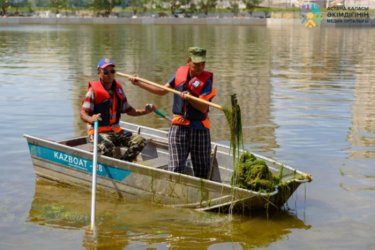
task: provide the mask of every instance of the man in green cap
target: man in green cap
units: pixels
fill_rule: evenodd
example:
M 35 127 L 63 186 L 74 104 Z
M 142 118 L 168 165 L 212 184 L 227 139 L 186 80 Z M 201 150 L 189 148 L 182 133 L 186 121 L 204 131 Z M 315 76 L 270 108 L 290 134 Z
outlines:
M 174 172 L 185 173 L 186 161 L 190 152 L 194 173 L 194 175 L 201 178 L 207 178 L 210 165 L 211 142 L 210 133 L 210 122 L 208 117 L 209 107 L 207 104 L 190 99 L 189 94 L 207 101 L 211 101 L 216 94 L 213 84 L 213 73 L 205 71 L 206 49 L 198 47 L 189 47 L 188 54 L 187 64 L 178 68 L 176 73 L 169 82 L 164 86 L 170 88 L 180 91 L 182 94 L 174 94 L 173 106 L 172 111 L 174 115 L 172 120 L 172 124 L 168 134 L 169 140 L 169 152 L 170 158 L 169 169 Z M 157 87 L 137 80 L 134 78 L 128 78 L 133 84 L 160 96 L 167 94 L 169 91 Z
M 205 62 L 206 58 L 206 50 L 202 48 L 198 47 L 190 47 L 189 50 L 189 55 L 193 63 L 198 63 Z

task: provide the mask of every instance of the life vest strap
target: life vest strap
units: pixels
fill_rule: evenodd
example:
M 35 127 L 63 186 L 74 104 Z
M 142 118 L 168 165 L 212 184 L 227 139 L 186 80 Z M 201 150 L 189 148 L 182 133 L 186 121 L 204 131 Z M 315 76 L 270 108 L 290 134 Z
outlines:
M 172 119 L 172 124 L 175 125 L 182 125 L 187 126 L 191 124 L 190 120 L 186 119 L 181 115 L 174 115 Z M 205 120 L 200 121 L 205 128 L 209 129 L 210 127 L 210 122 L 208 118 L 204 119 Z
M 122 128 L 118 125 L 120 124 L 114 124 L 116 125 L 108 126 L 102 126 L 98 128 L 98 133 L 113 132 L 118 133 L 122 131 Z M 92 135 L 94 134 L 94 130 L 92 126 L 88 129 L 88 135 Z
M 190 125 L 190 121 L 189 120 L 184 118 L 183 116 L 179 115 L 174 115 L 172 119 L 172 124 L 177 125 L 183 125 L 187 126 Z

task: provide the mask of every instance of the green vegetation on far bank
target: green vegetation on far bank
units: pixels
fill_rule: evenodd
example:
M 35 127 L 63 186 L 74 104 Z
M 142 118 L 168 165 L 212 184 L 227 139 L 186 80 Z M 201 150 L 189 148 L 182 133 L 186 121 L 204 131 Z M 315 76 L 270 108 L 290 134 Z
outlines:
M 254 15 L 258 17 L 270 17 L 270 13 L 300 12 L 298 8 L 293 8 L 295 9 L 259 7 L 263 0 L 237 0 L 227 1 L 226 8 L 219 4 L 219 0 L 201 0 L 197 1 L 187 0 L 98 0 L 0 0 L 0 7 L 1 5 L 0 15 L 15 16 L 28 16 L 46 12 L 68 16 L 115 16 L 150 15 L 162 17 L 166 16 L 191 17 L 195 15 L 202 16 L 228 14 L 236 16 L 248 16 Z M 240 8 L 240 6 L 245 6 L 245 8 Z
M 180 17 L 184 17 L 229 16 L 268 18 L 296 19 L 301 18 L 301 9 L 295 7 L 275 8 L 259 6 L 261 4 L 265 5 L 265 0 L 235 0 L 227 1 L 227 5 L 223 6 L 223 1 L 213 0 L 198 0 L 194 1 L 190 0 L 97 0 L 0 0 L 0 16 L 41 16 L 50 15 L 88 17 L 108 17 L 112 16 L 121 17 L 144 16 L 163 17 L 171 16 Z M 320 8 L 320 12 L 326 14 L 333 11 L 325 8 Z M 375 10 L 368 10 L 368 15 L 375 15 Z

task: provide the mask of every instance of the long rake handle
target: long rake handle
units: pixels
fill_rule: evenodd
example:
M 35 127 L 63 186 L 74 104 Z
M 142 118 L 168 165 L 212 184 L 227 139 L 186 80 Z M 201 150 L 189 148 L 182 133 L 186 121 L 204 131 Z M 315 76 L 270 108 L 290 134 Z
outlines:
M 127 78 L 132 77 L 139 81 L 143 82 L 150 85 L 160 88 L 165 90 L 179 95 L 181 92 L 174 89 L 169 88 L 164 86 L 150 81 L 139 77 L 135 77 L 132 75 L 119 72 L 116 72 L 116 74 Z M 185 95 L 186 98 L 194 100 L 198 102 L 203 103 L 220 110 L 224 110 L 224 108 L 223 107 L 219 105 L 202 99 L 191 95 Z

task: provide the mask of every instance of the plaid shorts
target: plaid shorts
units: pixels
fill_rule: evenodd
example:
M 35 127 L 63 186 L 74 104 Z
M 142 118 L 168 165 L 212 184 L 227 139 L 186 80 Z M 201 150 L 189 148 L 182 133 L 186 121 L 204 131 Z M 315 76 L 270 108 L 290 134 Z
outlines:
M 104 155 L 117 158 L 128 161 L 134 161 L 137 157 L 137 156 L 143 149 L 146 144 L 146 139 L 142 138 L 139 134 L 133 134 L 130 132 L 123 130 L 119 133 L 110 132 L 98 134 L 98 152 Z M 116 151 L 118 147 L 126 147 L 125 154 L 119 155 Z M 93 135 L 90 136 L 90 141 L 93 142 Z
M 210 164 L 211 144 L 210 131 L 207 129 L 197 129 L 185 126 L 172 125 L 169 131 L 169 153 L 170 161 L 169 170 L 172 171 L 182 173 L 185 171 L 186 163 L 189 153 L 190 153 L 193 166 L 194 174 L 197 177 L 203 178 L 207 178 Z

